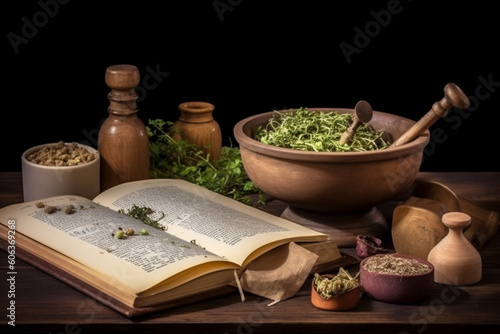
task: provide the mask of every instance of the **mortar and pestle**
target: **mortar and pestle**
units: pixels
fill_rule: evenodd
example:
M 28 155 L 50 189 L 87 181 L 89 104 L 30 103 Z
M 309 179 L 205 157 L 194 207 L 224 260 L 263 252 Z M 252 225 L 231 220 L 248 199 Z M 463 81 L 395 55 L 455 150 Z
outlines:
M 457 86 L 451 83 L 444 88 L 445 96 L 433 105 L 431 110 L 418 122 L 396 115 L 372 110 L 370 105 L 364 101 L 359 101 L 355 108 L 309 108 L 310 111 L 349 113 L 355 116 L 355 125 L 350 129 L 353 133 L 358 125 L 367 122 L 374 131 L 384 130 L 384 141 L 394 143 L 385 149 L 360 152 L 325 152 L 305 151 L 264 144 L 253 137 L 256 129 L 265 125 L 274 113 L 291 112 L 295 109 L 265 112 L 248 117 L 238 122 L 234 128 L 234 135 L 239 144 L 244 167 L 249 177 L 255 185 L 265 193 L 281 201 L 287 205 L 282 217 L 315 230 L 325 233 L 340 247 L 356 247 L 356 235 L 369 235 L 383 239 L 390 231 L 390 226 L 385 217 L 377 206 L 395 198 L 411 187 L 419 171 L 424 149 L 430 138 L 429 127 L 440 117 L 444 117 L 450 108 L 454 106 L 463 108 L 468 106 L 468 99 Z M 349 142 L 350 132 L 347 129 L 344 141 Z

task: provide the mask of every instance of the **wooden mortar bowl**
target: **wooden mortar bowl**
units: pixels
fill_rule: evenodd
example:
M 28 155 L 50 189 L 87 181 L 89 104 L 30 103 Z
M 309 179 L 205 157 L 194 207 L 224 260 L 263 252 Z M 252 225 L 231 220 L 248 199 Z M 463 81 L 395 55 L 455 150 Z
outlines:
M 294 207 L 313 211 L 348 212 L 366 210 L 393 198 L 411 186 L 421 166 L 423 150 L 429 141 L 430 135 L 427 129 L 424 134 L 407 144 L 374 151 L 360 152 L 321 152 L 303 151 L 267 145 L 254 139 L 254 134 L 257 127 L 265 125 L 273 113 L 293 110 L 282 110 L 258 114 L 239 121 L 234 128 L 235 138 L 239 144 L 244 167 L 250 179 L 264 192 Z M 367 124 L 376 130 L 385 129 L 385 138 L 390 144 L 416 123 L 412 120 L 384 112 L 374 111 L 372 120 Z M 332 108 L 309 108 L 310 111 L 322 111 L 327 112 L 336 110 L 340 113 L 353 113 L 354 109 Z

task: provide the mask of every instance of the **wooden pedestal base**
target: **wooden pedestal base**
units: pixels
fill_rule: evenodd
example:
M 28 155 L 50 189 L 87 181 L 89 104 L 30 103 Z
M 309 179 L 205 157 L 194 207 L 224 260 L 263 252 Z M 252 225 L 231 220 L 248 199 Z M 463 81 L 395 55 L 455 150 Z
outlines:
M 337 247 L 356 247 L 356 235 L 368 235 L 377 237 L 383 239 L 390 230 L 389 224 L 382 213 L 378 208 L 374 207 L 366 211 L 350 213 L 328 212 L 311 211 L 289 206 L 282 213 L 281 217 L 312 229 L 329 235 L 331 240 L 337 243 Z

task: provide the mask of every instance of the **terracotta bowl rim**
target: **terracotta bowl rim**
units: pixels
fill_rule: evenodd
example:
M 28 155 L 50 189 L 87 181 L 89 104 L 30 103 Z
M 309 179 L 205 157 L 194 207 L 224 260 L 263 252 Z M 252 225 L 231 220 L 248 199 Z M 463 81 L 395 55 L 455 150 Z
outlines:
M 421 151 L 428 143 L 430 139 L 430 133 L 428 129 L 420 136 L 409 143 L 399 146 L 379 150 L 362 152 L 324 152 L 304 151 L 293 149 L 279 147 L 262 143 L 246 134 L 244 129 L 250 123 L 254 122 L 259 125 L 258 120 L 267 118 L 277 112 L 288 112 L 299 109 L 297 108 L 292 109 L 271 111 L 257 114 L 247 117 L 239 121 L 233 128 L 233 132 L 239 145 L 251 151 L 264 155 L 292 160 L 305 161 L 327 161 L 345 163 L 351 162 L 374 161 L 380 161 L 403 157 Z M 378 116 L 393 118 L 415 124 L 416 122 L 410 119 L 400 116 L 379 111 L 373 111 L 374 119 Z M 342 113 L 354 111 L 350 108 L 330 108 L 307 108 L 311 111 L 338 111 Z

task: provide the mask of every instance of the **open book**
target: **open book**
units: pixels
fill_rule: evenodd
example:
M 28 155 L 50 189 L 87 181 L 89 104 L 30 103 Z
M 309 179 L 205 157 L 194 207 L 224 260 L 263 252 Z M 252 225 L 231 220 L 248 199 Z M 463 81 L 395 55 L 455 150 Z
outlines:
M 171 179 L 152 179 L 121 184 L 105 191 L 92 200 L 74 196 L 58 196 L 36 201 L 16 204 L 0 209 L 0 224 L 3 249 L 8 249 L 7 230 L 15 231 L 16 246 L 38 261 L 57 268 L 71 277 L 75 278 L 89 289 L 102 293 L 130 308 L 146 308 L 200 294 L 229 285 L 234 279 L 235 270 L 241 270 L 258 257 L 279 246 L 292 242 L 316 244 L 329 241 L 326 235 L 257 209 L 183 180 Z M 130 216 L 128 212 L 133 206 L 152 209 L 149 218 L 159 223 L 163 229 L 156 228 Z M 117 232 L 121 230 L 134 229 L 134 234 L 117 239 Z M 47 207 L 58 208 L 49 214 Z M 334 261 L 340 253 L 332 253 Z M 66 211 L 67 205 L 72 205 L 72 210 Z

